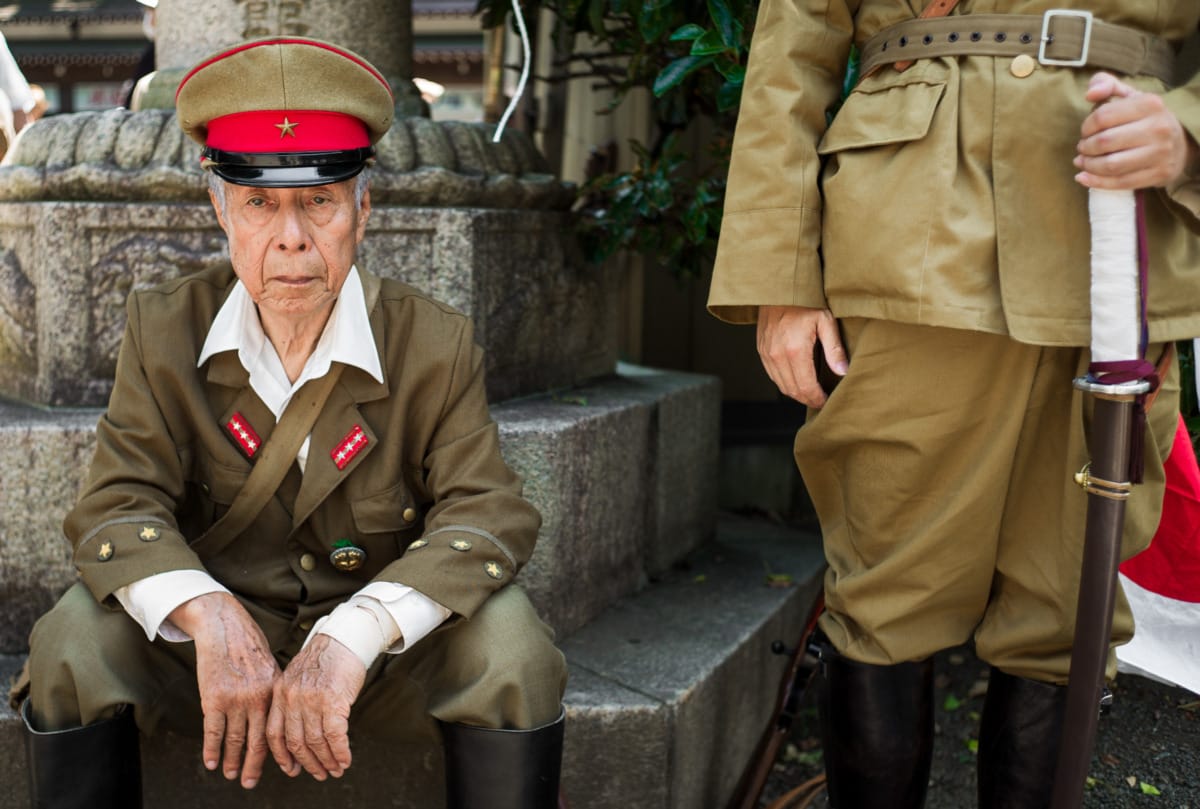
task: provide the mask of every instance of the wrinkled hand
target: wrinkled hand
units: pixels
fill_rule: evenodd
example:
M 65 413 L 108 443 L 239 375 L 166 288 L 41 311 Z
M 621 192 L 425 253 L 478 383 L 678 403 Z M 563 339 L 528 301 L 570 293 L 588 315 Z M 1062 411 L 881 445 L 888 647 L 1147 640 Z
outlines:
M 197 664 L 197 677 L 203 713 L 203 736 L 202 759 L 207 770 L 216 770 L 223 745 L 224 751 L 222 769 L 226 779 L 233 780 L 241 773 L 241 785 L 249 790 L 258 783 L 267 752 L 266 727 L 273 687 L 280 673 L 263 632 L 238 601 L 227 593 L 211 593 L 187 601 L 168 616 L 174 624 L 194 639 Z
M 1075 179 L 1088 188 L 1132 190 L 1166 185 L 1196 165 L 1200 150 L 1158 94 L 1138 90 L 1107 73 L 1100 72 L 1092 77 L 1085 98 L 1098 107 L 1084 120 L 1074 165 L 1080 170 Z
M 765 370 L 782 393 L 810 407 L 817 408 L 824 405 L 828 397 L 818 381 L 814 360 L 814 344 L 821 343 L 827 365 L 838 375 L 845 375 L 847 368 L 846 354 L 841 341 L 836 321 L 829 310 L 794 306 L 760 306 L 758 314 L 757 348 Z
M 267 725 L 267 737 L 271 752 L 282 770 L 290 776 L 298 775 L 302 768 L 320 782 L 329 775 L 340 777 L 352 762 L 348 734 L 350 710 L 364 683 L 366 671 L 361 660 L 345 646 L 327 635 L 317 634 L 287 666 L 276 684 Z

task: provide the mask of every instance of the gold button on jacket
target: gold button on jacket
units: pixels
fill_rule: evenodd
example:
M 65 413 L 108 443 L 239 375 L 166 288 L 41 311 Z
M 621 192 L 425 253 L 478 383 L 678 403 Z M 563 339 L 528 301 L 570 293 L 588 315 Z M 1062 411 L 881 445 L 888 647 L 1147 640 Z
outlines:
M 1025 78 L 1029 76 L 1037 69 L 1038 63 L 1034 57 L 1028 54 L 1020 54 L 1014 57 L 1010 65 L 1010 71 L 1012 75 L 1018 78 Z

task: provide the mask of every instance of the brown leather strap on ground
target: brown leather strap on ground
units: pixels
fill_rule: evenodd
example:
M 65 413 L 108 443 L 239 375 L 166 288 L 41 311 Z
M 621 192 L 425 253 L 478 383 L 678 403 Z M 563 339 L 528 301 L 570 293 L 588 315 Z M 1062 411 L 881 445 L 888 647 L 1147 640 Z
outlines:
M 1027 53 L 1046 66 L 1105 69 L 1126 75 L 1150 75 L 1172 83 L 1175 58 L 1173 49 L 1166 41 L 1143 32 L 1072 13 L 1059 12 L 1037 15 L 976 14 L 909 20 L 890 27 L 871 38 L 861 49 L 861 70 L 864 78 L 885 64 L 947 56 L 1013 56 Z M 1043 51 L 1043 29 L 1047 33 Z
M 948 16 L 951 12 L 957 6 L 958 0 L 933 0 L 926 5 L 918 19 L 928 19 Z M 894 70 L 903 71 L 908 69 L 916 61 L 912 59 L 898 61 L 893 63 Z

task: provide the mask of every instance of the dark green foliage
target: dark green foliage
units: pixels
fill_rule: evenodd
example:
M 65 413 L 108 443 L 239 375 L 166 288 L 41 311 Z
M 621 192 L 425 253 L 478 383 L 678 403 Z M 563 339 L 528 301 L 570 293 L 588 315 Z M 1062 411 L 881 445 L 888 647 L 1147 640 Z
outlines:
M 557 41 L 575 41 L 575 35 L 586 34 L 595 47 L 560 56 L 562 78 L 591 77 L 614 92 L 613 109 L 635 88 L 651 90 L 657 134 L 651 144 L 630 143 L 638 162 L 633 171 L 602 174 L 589 180 L 580 190 L 580 232 L 589 258 L 600 262 L 620 249 L 631 249 L 682 277 L 699 276 L 714 253 L 721 216 L 731 140 L 745 74 L 749 44 L 758 0 L 544 0 L 522 4 L 527 17 L 539 8 L 550 10 L 555 18 Z M 710 144 L 703 157 L 689 153 L 680 141 L 683 130 L 702 121 Z M 479 0 L 485 26 L 502 24 L 510 14 L 509 0 Z
M 1180 372 L 1180 410 L 1183 415 L 1188 431 L 1192 439 L 1193 446 L 1196 446 L 1200 437 L 1200 401 L 1198 401 L 1196 385 L 1196 365 L 1194 353 L 1194 346 L 1191 340 L 1176 343 Z
M 697 277 L 715 251 L 721 219 L 725 172 L 727 168 L 729 135 L 714 144 L 709 164 L 720 168 L 697 176 L 690 156 L 679 145 L 676 132 L 664 139 L 657 157 L 636 141 L 630 144 L 637 157 L 637 166 L 630 172 L 601 175 L 587 184 L 585 190 L 594 195 L 591 204 L 581 211 L 580 228 L 584 250 L 592 260 L 601 261 L 619 249 L 631 249 L 668 268 L 678 276 Z

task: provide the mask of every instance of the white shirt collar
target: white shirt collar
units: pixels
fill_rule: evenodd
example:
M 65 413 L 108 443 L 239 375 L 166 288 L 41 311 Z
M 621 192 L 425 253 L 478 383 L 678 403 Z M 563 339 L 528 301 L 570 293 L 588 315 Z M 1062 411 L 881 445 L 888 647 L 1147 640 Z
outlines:
M 325 375 L 333 361 L 360 368 L 381 384 L 383 380 L 381 364 L 369 320 L 361 278 L 356 267 L 352 267 L 336 301 L 320 338 L 300 375 L 294 384 L 288 380 L 281 361 L 261 326 L 256 307 L 241 281 L 237 281 L 213 321 L 196 365 L 201 366 L 213 355 L 226 351 L 236 351 L 240 362 L 249 374 L 251 387 L 278 419 L 293 395 L 305 382 Z

